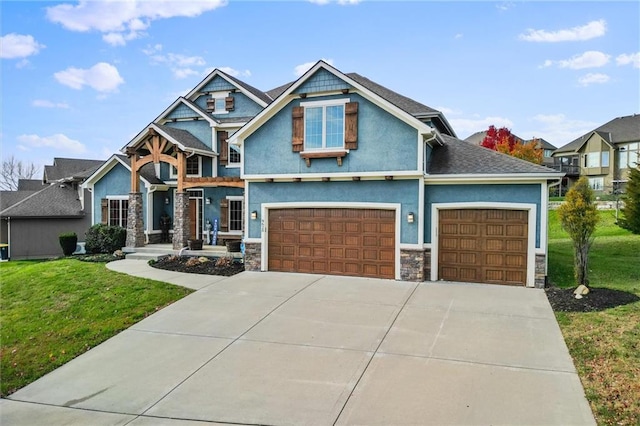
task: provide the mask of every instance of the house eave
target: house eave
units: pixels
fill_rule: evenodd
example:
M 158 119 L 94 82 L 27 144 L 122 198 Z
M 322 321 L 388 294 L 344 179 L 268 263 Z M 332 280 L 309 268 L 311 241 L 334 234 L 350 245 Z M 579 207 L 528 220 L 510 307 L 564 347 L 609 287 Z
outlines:
M 424 182 L 437 184 L 454 183 L 471 183 L 475 184 L 492 183 L 505 182 L 503 183 L 516 182 L 520 183 L 529 182 L 536 182 L 559 179 L 564 177 L 565 173 L 521 173 L 517 174 L 458 174 L 424 175 Z

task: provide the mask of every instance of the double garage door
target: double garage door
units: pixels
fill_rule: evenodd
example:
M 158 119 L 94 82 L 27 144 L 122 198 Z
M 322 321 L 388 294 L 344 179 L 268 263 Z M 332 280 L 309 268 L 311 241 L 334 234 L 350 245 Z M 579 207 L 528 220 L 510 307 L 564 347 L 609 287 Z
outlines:
M 438 278 L 442 280 L 517 285 L 525 285 L 527 273 L 528 227 L 528 212 L 520 210 L 467 209 L 463 210 L 440 210 L 439 217 L 438 254 Z
M 269 209 L 268 254 L 268 270 L 275 271 L 345 275 L 395 279 L 395 211 L 391 210 L 316 208 L 303 209 Z

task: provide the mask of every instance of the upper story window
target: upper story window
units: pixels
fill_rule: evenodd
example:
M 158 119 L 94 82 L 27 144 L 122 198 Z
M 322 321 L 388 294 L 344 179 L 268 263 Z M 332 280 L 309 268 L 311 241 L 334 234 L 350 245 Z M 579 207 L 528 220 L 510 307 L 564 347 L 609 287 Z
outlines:
M 213 92 L 210 98 L 207 99 L 207 111 L 213 114 L 225 114 L 229 112 L 234 110 L 234 99 L 229 92 Z
M 601 166 L 604 167 L 609 167 L 609 152 L 607 151 L 603 151 L 601 157 Z
M 599 167 L 600 167 L 600 152 L 592 152 L 585 154 L 584 161 L 584 167 L 590 168 Z
M 640 161 L 640 143 L 635 142 L 630 144 L 619 146 L 618 157 L 618 168 L 634 168 Z
M 315 103 L 301 104 L 305 107 L 304 116 L 304 150 L 331 149 L 340 149 L 344 148 L 344 104 L 332 105 L 318 105 Z
M 545 158 L 551 158 L 552 152 L 554 151 L 550 150 L 544 150 L 544 153 L 543 154 Z
M 319 158 L 336 156 L 339 165 L 341 165 L 341 160 L 346 154 L 348 150 L 354 150 L 358 148 L 358 102 L 352 102 L 347 98 L 330 100 L 302 102 L 296 107 L 292 107 L 292 150 L 301 154 L 309 167 L 311 158 Z
M 195 155 L 186 158 L 186 177 L 202 177 L 202 157 Z M 177 178 L 177 169 L 173 166 L 171 166 L 170 177 L 173 178 Z

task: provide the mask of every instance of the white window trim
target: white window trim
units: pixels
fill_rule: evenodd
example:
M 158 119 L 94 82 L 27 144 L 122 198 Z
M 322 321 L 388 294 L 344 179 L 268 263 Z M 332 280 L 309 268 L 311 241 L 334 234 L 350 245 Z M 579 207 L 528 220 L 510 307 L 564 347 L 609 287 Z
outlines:
M 304 142 L 304 152 L 340 152 L 345 150 L 346 113 L 346 109 L 345 105 L 350 102 L 350 98 L 340 98 L 342 99 L 329 100 L 313 101 L 301 102 L 300 106 L 305 108 L 305 113 L 303 118 L 304 132 L 303 138 Z M 326 147 L 326 107 L 335 106 L 339 106 L 343 105 L 343 118 L 342 141 L 342 146 L 338 147 Z M 307 143 L 306 108 L 317 108 L 322 106 L 323 110 L 323 116 L 322 121 L 323 125 L 322 138 L 322 147 L 318 148 L 311 148 L 307 147 Z
M 227 163 L 226 168 L 240 168 L 242 161 L 242 151 L 241 147 L 237 146 L 236 147 L 240 156 L 240 161 L 236 162 L 231 162 L 231 158 L 232 144 L 227 143 Z M 239 130 L 239 129 L 232 129 L 228 130 L 228 137 L 230 138 L 233 134 Z
M 604 189 L 604 177 L 590 177 L 589 179 L 588 177 L 588 182 L 591 189 L 595 191 L 603 191 Z M 597 181 L 599 183 L 598 188 L 597 186 L 593 184 Z
M 603 151 L 601 152 L 600 167 L 609 167 L 610 165 L 610 156 L 609 151 Z M 604 162 L 605 154 L 607 160 L 605 166 L 605 160 Z
M 244 225 L 244 213 L 246 209 L 245 203 L 244 196 L 226 196 L 227 201 L 240 201 L 242 204 L 242 209 L 241 214 L 242 218 L 241 225 L 241 230 L 231 230 L 231 203 L 228 203 L 227 210 L 228 208 L 227 217 L 227 225 L 229 230 L 227 233 L 230 235 L 241 235 L 243 232 L 242 228 Z
M 218 91 L 220 92 L 211 92 L 210 94 L 210 98 L 215 100 L 222 99 L 224 103 L 226 97 L 229 97 L 230 93 L 229 91 L 224 92 Z M 219 111 L 216 109 L 211 113 L 215 115 L 227 114 L 230 112 L 225 109 L 227 108 L 223 108 L 223 110 Z M 215 105 L 214 103 L 214 107 L 215 109 Z
M 202 156 L 198 156 L 198 163 L 199 173 L 197 174 L 186 174 L 186 177 L 202 177 L 202 167 L 203 169 L 202 162 Z M 170 178 L 173 179 L 177 179 L 177 173 L 174 173 L 174 167 L 171 165 L 169 165 L 170 171 Z M 186 160 L 185 162 L 185 168 L 186 166 Z
M 596 168 L 601 167 L 601 152 L 590 152 L 585 154 L 586 159 L 585 163 L 585 167 L 588 168 Z M 592 165 L 590 162 L 591 159 L 596 159 L 598 164 Z
M 121 201 L 129 201 L 129 197 L 127 196 L 115 196 L 109 195 L 105 197 L 109 202 L 107 208 L 107 223 L 110 227 L 111 219 L 111 212 L 110 201 L 120 201 L 120 204 L 119 209 L 122 210 L 122 205 Z M 122 217 L 121 215 L 120 224 L 116 226 L 122 226 Z M 128 214 L 128 208 L 127 211 L 125 215 Z

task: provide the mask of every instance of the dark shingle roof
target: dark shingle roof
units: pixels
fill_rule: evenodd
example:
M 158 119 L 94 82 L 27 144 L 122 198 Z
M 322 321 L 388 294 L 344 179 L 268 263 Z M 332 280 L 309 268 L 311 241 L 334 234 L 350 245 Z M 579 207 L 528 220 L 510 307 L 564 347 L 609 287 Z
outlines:
M 445 145 L 434 147 L 429 167 L 429 174 L 508 174 L 531 173 L 555 173 L 554 170 L 522 160 L 448 136 L 441 135 Z
M 75 159 L 67 158 L 54 158 L 54 164 L 50 166 L 46 165 L 44 168 L 44 180 L 47 182 L 54 182 L 63 179 L 81 178 L 82 179 L 88 177 L 104 163 L 104 161 L 100 160 Z
M 228 78 L 235 82 L 235 83 L 251 93 L 263 101 L 268 104 L 273 100 L 269 95 L 254 87 L 228 74 L 218 70 L 222 73 Z
M 629 116 L 619 117 L 612 120 L 559 148 L 554 152 L 559 153 L 577 151 L 584 143 L 593 132 L 596 132 L 606 141 L 614 144 L 623 142 L 640 141 L 640 114 L 634 114 Z
M 372 81 L 367 78 L 356 73 L 347 73 L 346 75 L 360 84 L 411 115 L 432 115 L 439 114 L 440 112 L 416 101 L 391 90 Z
M 38 179 L 18 179 L 18 186 L 17 191 L 37 191 L 43 189 L 45 185 L 42 180 Z
M 164 184 L 164 182 L 156 176 L 155 171 L 155 167 L 153 163 L 148 163 L 143 166 L 140 170 L 140 176 L 146 180 L 151 184 Z M 126 155 L 116 154 L 117 157 L 130 167 L 130 159 Z
M 0 211 L 2 211 L 24 199 L 38 191 L 20 190 L 17 191 L 0 191 Z
M 289 82 L 285 84 L 270 90 L 265 93 L 272 99 L 276 98 L 286 91 L 294 82 Z
M 35 217 L 47 218 L 60 217 L 78 217 L 84 215 L 78 196 L 78 190 L 74 188 L 75 184 L 63 184 L 58 183 L 48 186 L 40 191 L 34 193 L 4 210 L 0 214 L 4 217 L 22 217 L 26 218 Z
M 558 148 L 556 147 L 544 139 L 542 138 L 537 138 L 539 143 L 539 145 L 542 149 L 549 150 L 554 150 Z
M 166 125 L 154 124 L 157 126 L 163 131 L 167 133 L 171 137 L 187 148 L 191 148 L 196 149 L 203 151 L 212 151 L 210 148 L 188 131 L 186 130 L 175 128 Z

